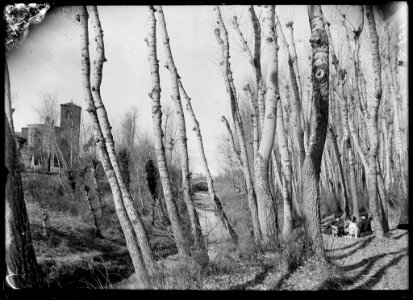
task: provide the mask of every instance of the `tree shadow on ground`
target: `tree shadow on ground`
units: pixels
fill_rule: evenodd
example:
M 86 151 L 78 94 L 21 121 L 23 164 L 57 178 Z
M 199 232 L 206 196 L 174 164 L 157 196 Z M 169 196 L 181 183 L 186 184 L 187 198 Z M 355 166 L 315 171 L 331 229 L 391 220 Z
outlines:
M 339 248 L 327 249 L 324 251 L 328 252 L 332 252 L 345 250 L 351 248 L 356 245 L 364 243 L 366 240 L 370 240 L 374 237 L 372 236 L 368 237 L 370 238 L 364 239 L 358 239 L 358 241 L 352 244 L 347 245 Z
M 356 289 L 370 289 L 374 287 L 381 279 L 384 275 L 386 270 L 393 266 L 398 264 L 398 263 L 403 257 L 407 256 L 407 252 L 394 258 L 386 265 L 382 267 L 366 282 L 357 286 L 353 288 Z
M 276 266 L 270 266 L 266 265 L 268 266 L 263 266 L 263 270 L 259 273 L 252 279 L 244 283 L 236 285 L 232 287 L 229 288 L 232 290 L 245 290 L 249 287 L 263 283 L 268 273 L 272 271 L 275 267 Z
M 366 289 L 370 288 L 376 284 L 380 279 L 388 268 L 396 264 L 403 256 L 407 255 L 407 247 L 395 252 L 384 253 L 373 257 L 366 258 L 357 263 L 343 267 L 337 266 L 345 272 L 349 272 L 364 267 L 356 275 L 350 276 L 344 276 L 339 279 L 329 279 L 323 282 L 319 287 L 320 290 L 342 290 L 353 285 L 359 281 L 364 275 L 368 274 L 378 260 L 389 255 L 394 255 L 401 254 L 401 255 L 392 260 L 390 263 L 378 270 L 366 284 L 362 284 L 352 289 Z M 374 278 L 379 276 L 379 279 Z
M 390 230 L 389 233 L 389 238 L 396 240 L 400 239 L 401 238 L 406 235 L 408 235 L 408 231 L 402 232 L 400 234 L 396 235 L 393 236 L 393 232 L 394 234 L 396 230 L 399 230 L 397 229 L 392 229 L 394 230 Z
M 367 239 L 363 240 L 362 242 L 358 242 L 354 244 L 349 245 L 341 248 L 335 249 L 330 249 L 327 251 L 335 253 L 333 252 L 335 251 L 344 250 L 349 248 L 355 245 L 359 245 L 357 247 L 348 252 L 346 252 L 340 255 L 330 255 L 327 257 L 331 260 L 335 260 L 344 258 L 349 256 L 362 249 L 367 247 L 374 239 L 374 236 L 372 236 Z

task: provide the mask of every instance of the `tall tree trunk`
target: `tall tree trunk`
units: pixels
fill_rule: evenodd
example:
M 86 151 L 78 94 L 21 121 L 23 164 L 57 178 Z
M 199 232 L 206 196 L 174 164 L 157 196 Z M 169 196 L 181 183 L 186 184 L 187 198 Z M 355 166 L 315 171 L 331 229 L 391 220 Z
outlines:
M 298 63 L 298 57 L 296 51 L 293 29 L 293 22 L 291 21 L 286 24 L 286 26 L 290 32 L 290 36 L 291 56 L 289 59 L 292 61 L 294 68 L 295 75 L 297 76 L 297 80 L 298 84 L 300 99 L 302 99 L 302 84 Z
M 138 162 L 136 160 L 134 156 L 134 166 L 136 174 L 136 182 L 138 189 L 138 193 L 141 206 L 141 213 L 143 212 L 144 208 L 144 204 L 142 194 L 142 188 L 140 180 L 140 175 Z
M 263 31 L 265 39 L 265 48 L 268 52 L 267 57 L 268 61 L 267 66 L 266 82 L 265 113 L 264 123 L 261 138 L 260 145 L 255 162 L 255 184 L 257 196 L 258 212 L 262 235 L 264 243 L 268 243 L 278 235 L 278 229 L 276 225 L 276 213 L 274 205 L 274 200 L 270 190 L 268 174 L 270 156 L 273 145 L 275 133 L 277 116 L 277 101 L 279 100 L 278 79 L 278 51 L 277 38 L 274 21 L 274 6 L 264 6 L 263 27 Z
M 340 176 L 342 184 L 342 191 L 344 203 L 344 218 L 349 217 L 349 209 L 347 193 L 343 168 L 346 151 L 348 151 L 350 168 L 350 188 L 352 196 L 353 211 L 353 215 L 359 220 L 358 200 L 356 187 L 354 173 L 354 166 L 353 155 L 350 147 L 351 147 L 348 124 L 348 112 L 347 99 L 344 92 L 344 83 L 346 71 L 340 68 L 338 60 L 334 50 L 332 39 L 329 28 L 330 24 L 326 21 L 325 27 L 329 40 L 330 48 L 332 56 L 332 63 L 338 76 L 338 91 L 339 97 L 338 97 L 341 108 L 341 117 L 343 132 L 342 144 L 341 150 L 343 161 L 340 160 L 340 158 L 337 143 L 337 137 L 332 131 L 331 134 L 335 152 L 339 165 Z M 354 33 L 358 35 L 361 30 L 360 28 Z M 356 72 L 356 83 L 357 81 L 357 70 Z M 356 65 L 355 60 L 354 63 Z
M 331 138 L 333 145 L 334 152 L 336 157 L 339 169 L 340 178 L 342 195 L 343 205 L 343 214 L 344 212 L 343 218 L 347 218 L 349 215 L 349 209 L 347 191 L 344 172 L 342 162 L 340 158 L 340 155 L 337 140 L 337 136 L 334 131 L 332 125 L 331 127 L 331 124 L 329 129 L 331 134 Z
M 401 113 L 399 109 L 398 100 L 401 96 L 397 94 L 398 88 L 396 92 L 397 83 L 396 77 L 396 73 L 391 63 L 390 44 L 390 34 L 387 27 L 385 30 L 387 37 L 387 44 L 388 52 L 386 57 L 388 73 L 390 73 L 389 87 L 392 95 L 391 100 L 393 110 L 394 130 L 394 137 L 396 148 L 401 164 L 400 163 L 401 169 L 401 181 L 403 185 L 404 190 L 407 191 L 407 185 L 404 174 L 406 174 L 406 157 L 405 146 L 406 144 L 403 138 L 402 132 L 401 119 Z
M 115 207 L 122 229 L 124 233 L 126 242 L 136 274 L 142 282 L 145 288 L 149 288 L 153 287 L 147 268 L 145 264 L 141 250 L 138 246 L 138 238 L 135 237 L 132 224 L 128 217 L 123 201 L 121 192 L 116 174 L 111 163 L 99 121 L 96 108 L 93 99 L 91 91 L 90 76 L 89 42 L 88 25 L 88 20 L 89 16 L 85 6 L 81 6 L 80 11 L 81 39 L 81 52 L 82 80 L 85 100 L 87 107 L 86 111 L 90 114 L 94 131 L 94 135 L 102 160 L 102 164 L 110 185 L 113 196 Z
M 277 111 L 277 120 L 276 131 L 279 148 L 281 159 L 281 163 L 284 172 L 282 188 L 283 204 L 283 237 L 286 241 L 290 238 L 292 231 L 292 178 L 292 170 L 289 149 L 288 150 L 287 137 L 286 132 L 285 132 L 283 112 L 281 101 L 279 101 Z
M 391 163 L 392 149 L 392 136 L 391 123 L 384 119 L 383 122 L 384 141 L 385 143 L 385 188 L 388 192 L 393 181 L 392 179 L 392 175 L 393 167 Z
M 193 125 L 193 129 L 196 134 L 202 163 L 206 176 L 208 187 L 209 194 L 211 198 L 215 205 L 215 208 L 218 212 L 220 219 L 224 226 L 227 230 L 234 244 L 238 244 L 238 237 L 236 233 L 229 222 L 223 208 L 223 206 L 216 193 L 213 182 L 213 179 L 209 169 L 208 164 L 206 157 L 201 133 L 199 123 L 196 118 L 195 114 L 192 108 L 191 101 L 184 88 L 180 79 L 179 80 L 179 86 L 186 101 L 186 108 L 190 115 L 192 120 Z
M 13 112 L 13 110 L 11 100 L 11 89 L 9 73 L 6 55 L 4 55 L 5 64 L 4 79 L 5 83 L 4 88 L 4 99 L 6 118 L 8 121 L 13 138 L 15 135 L 13 120 L 12 116 Z
M 101 237 L 102 236 L 100 228 L 100 224 L 97 211 L 95 205 L 93 204 L 93 200 L 89 193 L 90 190 L 88 186 L 86 185 L 85 184 L 83 188 L 85 196 L 85 197 L 88 202 L 92 215 L 96 232 L 96 236 L 99 237 Z
M 262 236 L 259 220 L 257 201 L 254 184 L 251 175 L 243 127 L 236 100 L 236 91 L 233 82 L 232 73 L 229 60 L 229 51 L 228 34 L 222 19 L 219 7 L 217 5 L 214 9 L 217 24 L 214 31 L 219 45 L 221 46 L 222 54 L 222 58 L 220 65 L 222 66 L 226 89 L 230 99 L 231 112 L 240 147 L 242 166 L 247 188 L 247 194 L 249 206 L 251 213 L 254 231 L 254 238 L 256 242 L 261 242 Z M 222 33 L 223 38 L 220 37 Z
M 92 6 L 91 9 L 93 17 L 93 22 L 95 31 L 96 49 L 97 55 L 93 65 L 94 65 L 91 83 L 92 96 L 96 106 L 96 110 L 109 157 L 117 178 L 121 192 L 124 206 L 131 222 L 138 240 L 139 246 L 142 252 L 143 258 L 147 267 L 151 273 L 157 273 L 157 266 L 150 246 L 148 237 L 140 214 L 135 207 L 128 187 L 125 182 L 121 173 L 115 149 L 114 141 L 107 113 L 100 94 L 100 89 L 102 78 L 103 63 L 106 61 L 104 49 L 103 32 L 99 18 L 99 15 L 96 6 Z
M 359 208 L 357 191 L 357 187 L 355 179 L 354 168 L 354 160 L 353 153 L 351 149 L 351 142 L 349 132 L 348 118 L 349 116 L 348 111 L 348 107 L 347 98 L 344 93 L 344 79 L 346 72 L 345 70 L 339 69 L 339 97 L 341 105 L 342 118 L 343 126 L 343 145 L 345 145 L 345 149 L 342 149 L 343 159 L 346 150 L 349 158 L 350 185 L 350 188 L 352 197 L 353 211 L 353 215 L 359 222 Z
M 178 133 L 181 168 L 182 172 L 182 183 L 184 200 L 189 214 L 191 225 L 192 235 L 194 239 L 194 247 L 195 247 L 193 255 L 197 262 L 204 266 L 207 264 L 209 259 L 204 239 L 195 207 L 191 196 L 190 183 L 189 160 L 187 144 L 186 126 L 185 121 L 184 114 L 180 97 L 179 86 L 178 82 L 179 78 L 172 54 L 163 11 L 161 6 L 157 6 L 156 10 L 158 13 L 159 21 L 167 62 L 167 68 L 170 70 L 173 94 L 172 97 L 174 101 L 178 127 Z
M 255 101 L 254 96 L 248 83 L 244 88 L 244 90 L 248 92 L 249 98 L 251 102 L 251 105 L 253 109 L 253 113 L 251 117 L 252 121 L 253 133 L 253 154 L 254 160 L 257 155 L 259 147 L 259 110 L 256 102 Z
M 8 118 L 7 114 L 5 114 L 5 128 L 4 168 L 3 172 L 7 178 L 5 184 L 5 259 L 5 265 L 7 269 L 6 281 L 11 287 L 16 289 L 27 288 L 38 288 L 41 279 L 31 236 L 30 225 L 28 218 L 19 168 L 15 141 Z M 6 102 L 10 102 L 10 97 L 5 99 Z
M 353 152 L 351 148 L 347 146 L 347 151 L 349 158 L 350 179 L 350 187 L 352 198 L 353 211 L 352 212 L 353 216 L 358 220 L 356 221 L 360 221 L 359 208 L 359 204 L 356 179 L 355 174 L 354 168 L 355 169 Z
M 329 87 L 329 47 L 328 38 L 324 28 L 324 18 L 320 5 L 309 5 L 308 10 L 311 31 L 312 35 L 310 41 L 312 49 L 312 72 L 313 94 L 313 112 L 314 116 L 311 119 L 311 134 L 309 140 L 309 148 L 303 165 L 302 174 L 304 211 L 305 215 L 304 220 L 307 244 L 310 249 L 314 250 L 316 254 L 324 256 L 324 249 L 320 225 L 320 192 L 319 187 L 321 160 L 326 138 L 328 121 Z
M 151 5 L 148 10 L 149 32 L 147 39 L 147 43 L 149 50 L 149 59 L 152 82 L 152 91 L 148 94 L 152 100 L 152 115 L 154 135 L 154 143 L 159 173 L 163 188 L 164 196 L 175 240 L 181 260 L 190 255 L 190 244 L 187 235 L 184 230 L 182 220 L 180 217 L 176 201 L 173 196 L 172 191 L 172 187 L 167 167 L 165 151 L 163 142 L 162 121 L 162 115 L 160 99 L 160 85 L 159 68 L 157 56 L 156 39 L 156 21 L 154 13 L 155 9 Z
M 380 205 L 377 193 L 378 186 L 377 185 L 377 171 L 376 166 L 378 143 L 378 110 L 380 105 L 382 93 L 381 72 L 381 65 L 379 53 L 379 41 L 372 6 L 370 5 L 366 5 L 366 12 L 372 48 L 371 47 L 374 74 L 375 92 L 375 98 L 368 98 L 368 107 L 370 114 L 370 118 L 368 122 L 368 129 L 370 140 L 370 149 L 368 159 L 369 167 L 368 174 L 369 196 L 370 209 L 373 215 L 372 226 L 378 237 L 384 237 L 384 236 L 388 230 L 388 226 L 385 222 L 384 213 Z
M 294 97 L 294 105 L 290 107 L 292 107 L 293 117 L 295 121 L 294 124 L 295 133 L 299 149 L 299 153 L 300 171 L 305 158 L 304 137 L 303 122 L 303 118 L 301 100 L 301 88 L 297 82 L 297 78 L 301 76 L 296 74 L 296 69 L 298 72 L 298 65 L 296 65 L 296 61 L 297 57 L 295 49 L 295 44 L 290 48 L 288 43 L 283 32 L 282 27 L 276 12 L 274 13 L 277 30 L 281 37 L 284 45 L 288 51 L 288 61 L 290 76 L 290 80 L 293 91 Z M 293 23 L 289 22 L 286 26 L 290 29 L 291 37 L 291 41 L 293 44 Z M 288 86 L 285 87 L 288 89 Z
M 258 121 L 260 132 L 263 128 L 265 111 L 265 98 L 264 100 L 265 91 L 262 72 L 261 65 L 261 29 L 260 25 L 259 20 L 256 15 L 255 11 L 252 5 L 247 9 L 249 10 L 250 18 L 253 25 L 254 35 L 254 57 L 252 59 L 253 64 L 255 73 L 256 85 L 257 96 L 258 108 Z
M 224 124 L 227 130 L 229 138 L 228 138 L 230 142 L 232 147 L 231 147 L 234 153 L 238 163 L 241 166 L 243 166 L 243 162 L 242 161 L 240 152 L 236 147 L 235 142 L 231 128 L 228 121 L 225 116 L 222 116 L 222 121 Z

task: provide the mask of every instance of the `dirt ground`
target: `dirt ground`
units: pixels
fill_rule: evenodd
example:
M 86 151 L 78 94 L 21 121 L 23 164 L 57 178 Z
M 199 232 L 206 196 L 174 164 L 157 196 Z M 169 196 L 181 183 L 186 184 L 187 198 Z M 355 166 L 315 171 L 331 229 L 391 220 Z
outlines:
M 225 263 L 230 262 L 229 271 L 206 277 L 199 288 L 210 290 L 331 290 L 409 290 L 408 261 L 408 231 L 392 229 L 386 239 L 379 239 L 373 234 L 359 238 L 335 237 L 323 233 L 326 256 L 329 262 L 307 261 L 301 266 L 294 270 L 289 270 L 278 253 L 262 253 L 253 259 L 245 259 L 238 254 L 235 249 L 224 250 L 226 254 Z M 229 237 L 214 211 L 213 205 L 209 199 L 207 193 L 197 193 L 193 196 L 202 229 L 208 235 L 210 262 L 221 267 L 222 248 L 228 247 L 228 241 Z M 136 281 L 132 277 L 112 287 L 116 289 L 131 289 L 138 288 Z M 176 255 L 166 258 L 162 263 L 171 267 L 178 263 Z
M 326 249 L 327 257 L 331 259 L 331 262 L 344 270 L 347 277 L 340 284 L 342 288 L 347 290 L 358 289 L 381 290 L 406 290 L 409 288 L 408 259 L 408 230 L 403 230 L 394 229 L 389 232 L 388 238 L 380 240 L 373 235 L 355 239 L 333 237 L 329 235 L 323 235 Z

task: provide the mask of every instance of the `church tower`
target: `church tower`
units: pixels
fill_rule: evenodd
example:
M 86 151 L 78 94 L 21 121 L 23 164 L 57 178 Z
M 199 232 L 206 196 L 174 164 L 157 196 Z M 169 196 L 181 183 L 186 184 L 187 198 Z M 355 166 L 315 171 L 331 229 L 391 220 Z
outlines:
M 67 158 L 67 162 L 68 166 L 73 167 L 79 155 L 79 147 L 80 125 L 81 111 L 81 107 L 77 105 L 72 102 L 61 104 L 60 124 L 61 132 L 60 137 L 67 142 L 68 149 L 65 149 L 65 155 Z

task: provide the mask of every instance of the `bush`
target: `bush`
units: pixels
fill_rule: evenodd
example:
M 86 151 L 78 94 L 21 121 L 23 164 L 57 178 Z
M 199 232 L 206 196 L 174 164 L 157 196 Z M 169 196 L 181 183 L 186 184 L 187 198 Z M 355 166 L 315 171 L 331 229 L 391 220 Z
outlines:
M 37 173 L 26 173 L 22 175 L 22 182 L 26 200 L 37 203 L 43 209 L 51 211 L 62 212 L 68 213 L 74 216 L 78 216 L 90 211 L 89 210 L 87 204 L 83 199 L 83 195 L 77 192 L 73 195 L 69 195 L 65 193 L 60 181 L 56 175 L 49 175 Z
M 197 182 L 193 184 L 192 189 L 192 190 L 194 193 L 199 192 L 208 192 L 208 186 L 207 182 L 203 181 L 199 181 L 201 182 Z

